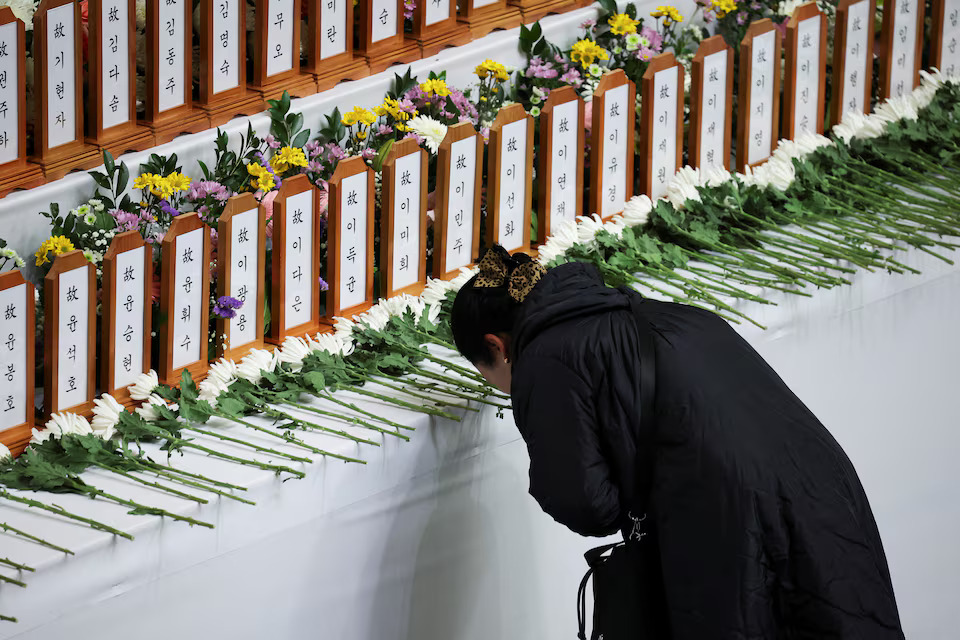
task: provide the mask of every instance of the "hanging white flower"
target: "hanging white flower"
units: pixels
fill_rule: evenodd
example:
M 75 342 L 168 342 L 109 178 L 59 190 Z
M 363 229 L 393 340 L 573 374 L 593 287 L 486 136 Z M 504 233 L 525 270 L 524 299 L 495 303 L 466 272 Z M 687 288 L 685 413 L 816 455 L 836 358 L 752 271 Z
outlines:
M 253 349 L 242 359 L 238 367 L 238 376 L 255 384 L 258 384 L 262 378 L 264 372 L 273 372 L 275 368 L 277 360 L 276 356 L 267 350 L 261 349 Z
M 158 374 L 152 369 L 147 372 L 140 374 L 136 379 L 133 385 L 129 387 L 131 398 L 138 401 L 142 401 L 149 397 L 159 385 Z
M 447 132 L 447 126 L 440 122 L 428 116 L 419 115 L 412 118 L 407 122 L 407 126 L 422 138 L 432 154 L 436 154 L 440 145 L 445 137 Z
M 0 463 L 7 462 L 12 459 L 12 455 L 9 449 L 4 445 L 0 442 Z
M 653 203 L 647 195 L 640 195 L 633 197 L 625 203 L 624 211 L 621 214 L 624 220 L 625 225 L 630 227 L 646 225 L 653 207 Z
M 91 426 L 93 433 L 104 440 L 108 440 L 114 435 L 121 416 L 125 410 L 113 396 L 105 393 L 101 397 L 94 400 L 93 419 L 92 417 Z

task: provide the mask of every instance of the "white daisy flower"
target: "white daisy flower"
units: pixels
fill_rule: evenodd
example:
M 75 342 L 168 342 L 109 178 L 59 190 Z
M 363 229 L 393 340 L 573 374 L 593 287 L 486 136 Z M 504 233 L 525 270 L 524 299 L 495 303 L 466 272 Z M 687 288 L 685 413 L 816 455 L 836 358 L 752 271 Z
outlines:
M 242 359 L 238 366 L 238 376 L 255 384 L 259 384 L 264 372 L 273 372 L 276 366 L 277 358 L 273 353 L 263 349 L 253 349 Z
M 407 126 L 422 138 L 432 154 L 436 154 L 440 145 L 445 137 L 447 132 L 447 126 L 440 122 L 428 116 L 419 115 L 412 118 L 407 122 Z
M 101 397 L 94 400 L 93 417 L 91 423 L 91 427 L 94 434 L 105 440 L 109 440 L 114 435 L 121 416 L 125 409 L 112 395 L 104 393 Z
M 626 225 L 632 227 L 646 225 L 653 207 L 653 204 L 649 197 L 645 195 L 635 196 L 625 203 L 625 207 L 622 216 Z
M 159 385 L 158 374 L 152 369 L 147 372 L 140 374 L 136 379 L 134 384 L 129 387 L 130 394 L 131 398 L 138 401 L 142 401 L 148 398 Z

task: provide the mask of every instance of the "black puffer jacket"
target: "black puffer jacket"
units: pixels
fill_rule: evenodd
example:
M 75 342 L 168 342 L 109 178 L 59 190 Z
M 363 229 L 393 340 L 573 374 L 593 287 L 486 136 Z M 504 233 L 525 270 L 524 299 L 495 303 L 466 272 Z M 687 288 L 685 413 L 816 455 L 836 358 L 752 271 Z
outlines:
M 656 332 L 656 445 L 653 486 L 648 506 L 657 526 L 672 635 L 675 640 L 836 639 L 885 640 L 903 638 L 885 555 L 868 501 L 851 463 L 833 437 L 753 349 L 717 315 L 682 305 L 647 301 L 641 307 Z M 530 453 L 530 492 L 547 513 L 579 534 L 601 536 L 618 531 L 633 494 L 640 386 L 636 329 L 626 294 L 605 286 L 594 266 L 570 263 L 549 271 L 524 302 L 514 334 L 512 395 L 516 421 Z

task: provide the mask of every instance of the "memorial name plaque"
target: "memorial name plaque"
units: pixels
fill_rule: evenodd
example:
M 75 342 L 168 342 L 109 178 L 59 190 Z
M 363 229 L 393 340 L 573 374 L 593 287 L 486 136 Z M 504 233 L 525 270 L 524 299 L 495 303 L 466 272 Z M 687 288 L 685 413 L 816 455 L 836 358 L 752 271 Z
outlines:
M 835 31 L 831 115 L 831 123 L 836 124 L 842 121 L 843 114 L 851 110 L 863 113 L 869 111 L 872 85 L 873 31 L 874 0 L 841 0 L 837 7 Z
M 28 189 L 43 183 L 43 174 L 39 166 L 27 162 L 25 63 L 25 27 L 8 7 L 0 7 L 0 198 L 16 189 Z
M 3 391 L 0 395 L 0 441 L 16 455 L 30 441 L 34 420 L 35 315 L 34 286 L 24 278 L 18 269 L 0 274 L 0 357 L 0 372 L 3 382 Z
M 642 137 L 643 141 L 641 187 L 644 194 L 656 200 L 666 194 L 667 189 L 682 161 L 684 86 L 683 67 L 675 59 L 671 52 L 655 56 L 644 73 L 642 93 L 647 97 L 642 106 Z
M 590 204 L 589 213 L 598 213 L 604 220 L 622 212 L 626 203 L 633 195 L 635 120 L 635 87 L 623 71 L 618 69 L 603 76 L 595 92 L 593 102 L 591 153 Z
M 583 101 L 572 87 L 567 86 L 552 90 L 540 114 L 540 149 L 538 171 L 539 194 L 538 207 L 537 244 L 543 244 L 552 233 L 552 229 L 564 222 L 573 220 L 582 213 L 583 191 L 583 162 L 584 154 Z
M 953 77 L 960 75 L 960 0 L 933 0 L 931 10 L 931 37 L 930 66 L 935 67 L 948 76 Z
M 236 360 L 241 359 L 246 352 L 254 348 L 262 348 L 264 343 L 264 314 L 266 229 L 265 210 L 249 192 L 230 197 L 218 222 L 218 297 L 229 296 L 239 301 L 241 305 L 233 319 L 217 319 L 218 355 Z
M 426 284 L 427 178 L 427 154 L 414 139 L 404 139 L 394 144 L 383 168 L 383 208 L 381 214 L 382 235 L 380 244 L 381 270 L 385 277 L 385 289 L 387 298 L 404 293 L 419 295 Z
M 792 140 L 804 132 L 822 134 L 825 112 L 825 79 L 827 40 L 827 29 L 826 16 L 820 11 L 814 1 L 797 7 L 788 24 L 786 40 L 786 76 L 784 90 L 785 109 L 784 113 L 785 137 Z
M 729 170 L 731 146 L 732 114 L 734 70 L 733 51 L 719 34 L 703 41 L 693 59 L 691 88 L 689 142 L 689 164 L 696 168 L 706 170 L 712 168 Z
M 461 268 L 471 266 L 479 251 L 480 235 L 480 216 L 482 163 L 484 147 L 482 140 L 470 122 L 463 122 L 450 127 L 438 150 L 434 236 L 435 248 L 432 275 L 437 278 L 450 279 L 456 276 Z
M 490 129 L 490 140 L 488 150 L 488 199 L 487 244 L 498 243 L 508 251 L 531 252 L 530 241 L 531 212 L 533 181 L 533 120 L 519 103 L 502 107 Z
M 919 81 L 919 72 L 921 65 L 924 25 L 924 3 L 917 0 L 888 0 L 883 7 L 882 39 L 885 45 L 881 59 L 881 98 L 901 97 L 911 92 Z
M 764 19 L 751 24 L 741 44 L 740 59 L 740 76 L 738 129 L 737 166 L 741 173 L 748 166 L 753 167 L 765 161 L 771 155 L 777 140 L 779 112 L 779 91 L 781 45 L 780 36 L 770 19 Z
M 332 324 L 334 318 L 338 316 L 350 317 L 367 310 L 374 302 L 374 201 L 375 197 L 373 172 L 361 157 L 354 157 L 340 161 L 329 183 L 331 204 L 328 215 L 328 244 L 327 271 L 329 283 L 325 316 L 325 322 Z

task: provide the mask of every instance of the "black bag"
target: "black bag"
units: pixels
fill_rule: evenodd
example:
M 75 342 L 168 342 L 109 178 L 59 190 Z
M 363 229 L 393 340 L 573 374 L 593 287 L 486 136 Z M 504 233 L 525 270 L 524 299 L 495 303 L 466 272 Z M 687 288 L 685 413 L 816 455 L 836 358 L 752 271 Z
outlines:
M 652 482 L 655 379 L 655 354 L 653 342 L 653 330 L 642 311 L 643 298 L 631 288 L 620 287 L 630 299 L 632 311 L 636 321 L 640 347 L 641 399 L 640 437 L 637 443 L 636 478 L 633 508 L 628 512 L 632 525 L 624 531 L 624 542 L 609 544 L 592 549 L 585 554 L 589 569 L 581 582 L 578 594 L 579 640 L 586 640 L 586 586 L 592 575 L 594 598 L 593 627 L 589 640 L 669 640 L 669 631 L 660 560 L 655 528 L 638 506 L 646 503 Z

